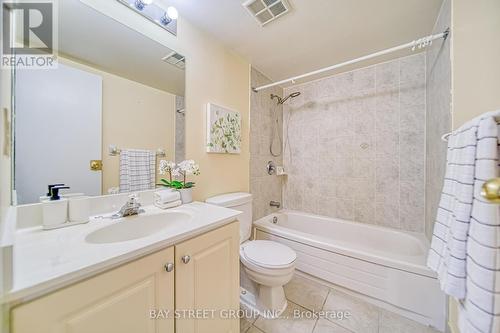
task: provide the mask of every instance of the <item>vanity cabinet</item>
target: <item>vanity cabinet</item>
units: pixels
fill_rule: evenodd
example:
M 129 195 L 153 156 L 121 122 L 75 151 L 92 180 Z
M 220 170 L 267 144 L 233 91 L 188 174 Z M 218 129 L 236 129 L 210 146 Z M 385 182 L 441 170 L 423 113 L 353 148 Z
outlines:
M 137 333 L 166 333 L 239 332 L 239 319 L 228 319 L 219 316 L 220 310 L 238 310 L 239 306 L 239 226 L 237 221 L 228 225 L 160 251 L 114 269 L 13 308 L 11 312 L 11 325 L 13 333 Z M 214 310 L 214 316 L 207 319 L 195 319 L 189 310 Z M 169 318 L 150 319 L 150 310 L 169 310 Z
M 225 227 L 184 242 L 175 247 L 176 265 L 175 275 L 176 281 L 176 308 L 181 315 L 186 311 L 210 310 L 204 313 L 196 312 L 196 316 L 206 316 L 208 319 L 193 320 L 184 316 L 180 316 L 176 321 L 176 333 L 183 333 L 239 333 L 239 319 L 230 316 L 227 310 L 239 310 L 239 223 L 233 223 Z
M 149 315 L 150 309 L 174 309 L 174 272 L 167 272 L 164 268 L 165 264 L 174 262 L 174 247 L 171 247 L 91 278 L 14 308 L 11 315 L 12 332 L 19 333 L 61 333 L 65 332 L 78 333 L 108 333 L 112 332 L 129 333 L 142 332 L 146 333 L 161 332 L 174 333 L 174 320 L 150 320 Z

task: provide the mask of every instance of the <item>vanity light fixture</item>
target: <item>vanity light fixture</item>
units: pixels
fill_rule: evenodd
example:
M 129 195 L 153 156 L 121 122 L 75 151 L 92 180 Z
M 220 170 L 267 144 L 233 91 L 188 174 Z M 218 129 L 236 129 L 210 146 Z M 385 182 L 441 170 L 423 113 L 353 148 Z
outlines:
M 161 19 L 161 23 L 165 25 L 171 24 L 172 20 L 177 20 L 178 16 L 178 13 L 175 7 L 170 6 L 170 7 L 167 8 L 167 10 Z
M 152 4 L 154 0 L 135 0 L 135 4 L 134 2 L 135 7 L 139 10 L 143 10 L 145 6 Z
M 154 0 L 116 0 L 131 9 L 174 35 L 177 35 L 177 25 L 178 13 L 175 7 L 170 6 L 166 10 L 158 5 Z

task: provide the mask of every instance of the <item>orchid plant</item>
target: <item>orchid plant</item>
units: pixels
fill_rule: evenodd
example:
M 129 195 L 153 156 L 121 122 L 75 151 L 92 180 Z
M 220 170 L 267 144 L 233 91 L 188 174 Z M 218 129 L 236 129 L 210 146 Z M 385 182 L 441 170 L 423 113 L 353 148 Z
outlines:
M 159 175 L 168 175 L 168 179 L 160 179 L 161 185 L 172 188 L 177 189 L 184 189 L 193 188 L 196 184 L 193 182 L 187 182 L 187 175 L 200 175 L 199 165 L 192 160 L 186 160 L 181 162 L 177 164 L 171 161 L 161 160 L 159 164 Z M 179 177 L 183 180 L 178 180 Z

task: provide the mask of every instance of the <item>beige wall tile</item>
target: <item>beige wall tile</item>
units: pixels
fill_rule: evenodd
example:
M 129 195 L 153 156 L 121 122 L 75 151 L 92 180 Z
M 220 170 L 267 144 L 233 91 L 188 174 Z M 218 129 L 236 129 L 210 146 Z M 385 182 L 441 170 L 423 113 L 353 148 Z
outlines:
M 380 88 L 394 87 L 399 85 L 399 80 L 400 70 L 399 65 L 401 64 L 397 61 L 391 61 L 376 66 L 376 86 Z
M 354 218 L 354 200 L 352 199 L 347 199 L 337 198 L 336 208 L 337 212 L 337 217 L 343 219 L 349 220 L 353 220 Z
M 406 204 L 400 206 L 400 181 L 407 181 L 424 189 L 426 100 L 425 83 L 425 53 L 415 55 L 285 89 L 285 95 L 294 91 L 303 91 L 301 104 L 296 100 L 285 106 L 284 129 L 288 131 L 290 153 L 285 153 L 285 167 L 291 174 L 284 187 L 283 193 L 286 208 L 309 211 L 319 214 L 409 230 L 422 230 L 424 225 L 421 209 L 424 205 L 424 195 L 419 196 L 413 208 Z
M 360 199 L 356 198 L 354 201 L 354 220 L 361 222 L 368 223 L 372 223 L 373 219 L 375 215 L 375 204 L 374 200 L 370 199 Z
M 418 53 L 418 54 L 411 56 L 406 57 L 401 59 L 400 64 L 400 82 L 403 83 L 410 82 L 425 83 L 425 53 Z
M 397 229 L 401 228 L 400 216 L 400 212 L 399 201 L 394 199 L 393 197 L 383 198 L 378 197 L 377 200 L 381 200 L 375 203 L 375 221 L 377 225 L 388 227 L 397 228 Z
M 277 105 L 275 100 L 271 100 L 269 94 L 272 93 L 282 96 L 283 92 L 281 88 L 274 88 L 270 92 L 262 93 L 251 93 L 250 132 L 250 190 L 253 195 L 253 219 L 255 220 L 273 212 L 278 209 L 269 206 L 270 200 L 282 202 L 282 179 L 274 175 L 268 175 L 266 171 L 266 166 L 268 161 L 272 161 L 279 165 L 283 165 L 283 156 L 275 157 L 271 155 L 269 148 L 271 144 L 272 136 L 274 130 L 275 141 L 273 146 L 278 152 L 281 144 L 277 137 L 283 137 L 283 107 Z M 264 75 L 252 68 L 251 75 L 252 86 L 264 84 L 271 82 Z M 300 131 L 301 127 L 294 127 L 292 124 L 288 127 Z M 276 119 L 279 121 L 276 126 Z
M 337 217 L 337 201 L 336 197 L 332 196 L 321 196 L 318 198 L 317 209 L 317 214 L 326 216 L 334 218 Z

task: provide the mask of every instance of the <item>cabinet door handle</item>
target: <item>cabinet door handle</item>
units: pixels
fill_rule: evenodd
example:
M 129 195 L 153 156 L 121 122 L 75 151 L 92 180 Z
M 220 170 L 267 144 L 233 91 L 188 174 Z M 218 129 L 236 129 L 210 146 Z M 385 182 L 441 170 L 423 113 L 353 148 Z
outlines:
M 164 268 L 166 272 L 172 272 L 174 268 L 174 264 L 172 263 L 168 263 L 164 265 Z
M 186 255 L 181 258 L 181 259 L 184 264 L 188 264 L 191 258 L 189 255 Z

